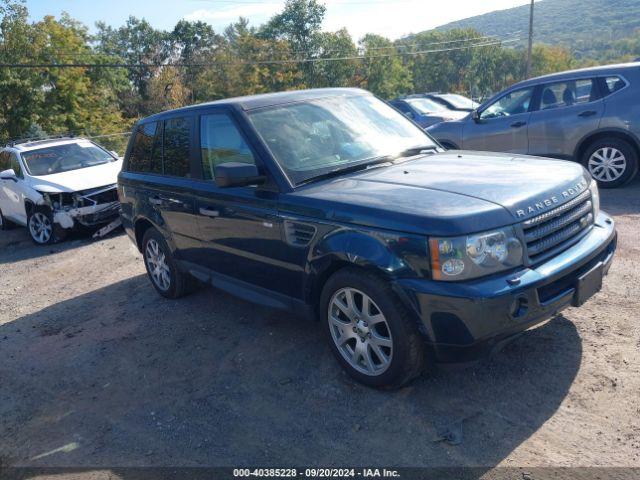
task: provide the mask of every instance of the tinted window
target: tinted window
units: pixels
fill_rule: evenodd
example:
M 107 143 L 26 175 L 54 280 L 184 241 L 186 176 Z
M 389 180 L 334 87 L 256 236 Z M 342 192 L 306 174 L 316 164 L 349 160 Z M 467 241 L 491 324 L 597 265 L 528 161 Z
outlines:
M 544 110 L 570 106 L 577 104 L 586 103 L 598 99 L 596 88 L 592 79 L 575 80 L 560 82 L 543 86 L 540 105 L 540 110 Z
M 230 162 L 237 162 L 255 164 L 255 160 L 253 154 L 234 123 L 226 114 L 202 115 L 200 123 L 201 156 L 203 169 L 203 174 L 205 179 L 210 179 L 214 178 L 214 167 L 220 164 Z
M 485 119 L 500 117 L 509 116 L 527 112 L 530 105 L 533 91 L 532 87 L 511 92 L 502 97 L 481 112 L 480 118 Z
M 190 177 L 190 172 L 189 160 L 190 156 L 190 142 L 191 118 L 175 118 L 164 121 L 164 149 L 163 162 L 165 175 L 169 175 L 183 177 Z
M 626 85 L 625 81 L 621 78 L 616 76 L 605 77 L 604 82 L 605 94 L 608 95 L 613 93 L 621 89 Z
M 398 109 L 402 112 L 407 113 L 412 113 L 412 111 L 408 105 L 403 102 L 391 102 L 392 106 Z
M 128 170 L 134 172 L 162 173 L 161 148 L 161 130 L 157 121 L 138 126 L 135 136 L 128 163 Z

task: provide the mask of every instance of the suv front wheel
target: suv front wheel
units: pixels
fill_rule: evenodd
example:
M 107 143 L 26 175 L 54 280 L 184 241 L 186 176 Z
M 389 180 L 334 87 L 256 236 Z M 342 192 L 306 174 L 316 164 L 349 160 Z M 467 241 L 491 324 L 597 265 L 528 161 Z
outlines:
M 613 188 L 621 186 L 630 181 L 635 175 L 638 169 L 638 157 L 634 148 L 627 142 L 623 140 L 615 138 L 609 138 L 596 141 L 589 146 L 584 153 L 581 162 L 601 188 Z
M 420 374 L 424 365 L 424 344 L 416 323 L 410 313 L 398 298 L 387 281 L 373 273 L 356 269 L 347 268 L 337 272 L 327 282 L 322 291 L 320 303 L 321 317 L 332 351 L 345 370 L 357 380 L 369 386 L 381 388 L 397 388 L 405 385 Z

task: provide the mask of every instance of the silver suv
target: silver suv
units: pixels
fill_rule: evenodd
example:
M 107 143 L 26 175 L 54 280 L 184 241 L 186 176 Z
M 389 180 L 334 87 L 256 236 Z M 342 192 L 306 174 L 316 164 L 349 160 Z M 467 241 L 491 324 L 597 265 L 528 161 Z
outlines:
M 463 119 L 434 125 L 426 130 L 448 149 L 498 151 L 566 159 L 581 162 L 602 187 L 611 188 L 620 186 L 630 181 L 637 173 L 640 153 L 640 62 L 569 71 L 535 78 L 516 84 L 491 98 Z

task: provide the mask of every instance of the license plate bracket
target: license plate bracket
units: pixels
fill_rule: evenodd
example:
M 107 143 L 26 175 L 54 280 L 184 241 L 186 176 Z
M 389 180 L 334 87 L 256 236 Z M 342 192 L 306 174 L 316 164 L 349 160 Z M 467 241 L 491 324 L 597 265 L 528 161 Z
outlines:
M 602 287 L 603 271 L 603 263 L 600 262 L 583 274 L 577 279 L 572 305 L 578 307 L 582 305 L 595 294 L 600 291 Z

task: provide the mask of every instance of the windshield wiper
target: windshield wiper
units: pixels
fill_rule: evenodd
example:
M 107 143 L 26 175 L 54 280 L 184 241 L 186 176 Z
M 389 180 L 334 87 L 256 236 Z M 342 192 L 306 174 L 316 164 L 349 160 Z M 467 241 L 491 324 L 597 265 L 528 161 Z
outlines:
M 412 147 L 401 152 L 397 155 L 397 158 L 411 157 L 412 156 L 418 155 L 424 152 L 432 152 L 437 151 L 438 147 L 437 145 L 424 145 L 420 146 Z
M 353 165 L 344 167 L 340 167 L 330 171 L 311 177 L 300 182 L 296 185 L 301 185 L 332 177 L 354 172 L 361 170 L 365 170 L 376 167 L 380 167 L 384 164 L 390 165 L 392 164 L 388 156 L 384 156 L 380 157 L 375 157 Z

